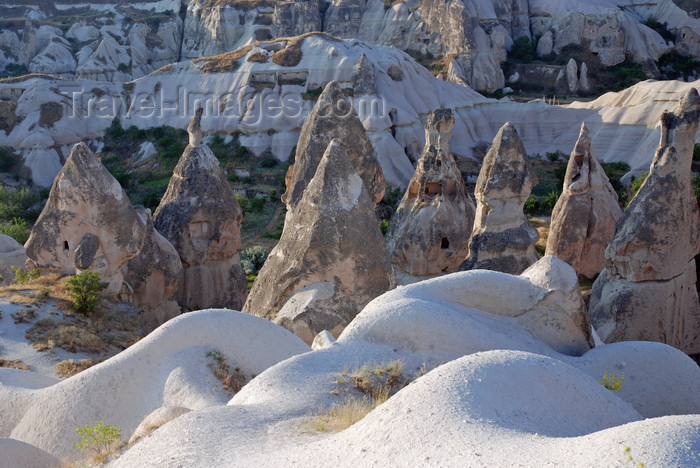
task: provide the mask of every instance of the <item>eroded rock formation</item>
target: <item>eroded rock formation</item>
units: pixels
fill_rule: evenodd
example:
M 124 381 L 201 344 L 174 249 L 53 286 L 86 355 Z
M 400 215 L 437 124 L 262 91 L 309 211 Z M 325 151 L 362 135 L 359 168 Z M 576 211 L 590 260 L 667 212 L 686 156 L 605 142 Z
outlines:
M 337 82 L 333 81 L 328 83 L 318 99 L 310 115 L 302 128 L 298 141 L 294 164 L 289 170 L 287 176 L 287 191 L 281 196 L 290 211 L 295 208 L 316 172 L 323 154 L 332 139 L 339 138 L 345 142 L 347 155 L 351 163 L 362 179 L 372 202 L 376 204 L 383 198 L 385 187 L 385 179 L 372 145 L 355 111 L 344 95 Z M 362 62 L 361 58 L 358 69 Z
M 247 284 L 245 274 L 241 266 L 238 251 L 240 244 L 240 227 L 242 220 L 242 211 L 219 162 L 209 148 L 201 143 L 202 135 L 200 124 L 202 108 L 198 108 L 189 127 L 190 141 L 175 168 L 166 192 L 154 215 L 155 227 L 175 246 L 183 265 L 183 280 L 177 296 L 179 304 L 190 311 L 214 307 L 224 307 L 240 310 L 245 300 Z
M 369 301 L 392 287 L 392 271 L 383 237 L 374 214 L 374 200 L 351 161 L 349 145 L 333 138 L 324 152 L 315 174 L 293 210 L 288 213 L 280 241 L 270 254 L 254 284 L 242 311 L 270 319 L 292 331 L 309 344 L 320 331 L 328 330 L 336 337 Z
M 694 257 L 700 250 L 700 214 L 691 180 L 691 167 L 695 137 L 700 121 L 700 97 L 694 88 L 683 97 L 676 111 L 664 113 L 661 118 L 661 139 L 648 177 L 623 215 L 618 221 L 615 236 L 606 250 L 606 267 L 594 284 L 589 311 L 593 323 L 602 339 L 608 342 L 628 340 L 661 341 L 690 354 L 700 353 L 700 306 L 696 289 L 696 269 Z
M 73 274 L 87 269 L 99 271 L 103 281 L 109 283 L 107 293 L 122 293 L 124 298 L 151 309 L 149 319 L 159 324 L 179 313 L 179 308 L 173 299 L 178 287 L 182 266 L 175 250 L 154 228 L 148 213 L 135 210 L 121 186 L 84 143 L 78 143 L 73 148 L 67 161 L 53 183 L 47 203 L 32 230 L 26 248 L 28 266 L 66 274 Z
M 426 145 L 418 162 L 416 171 L 393 218 L 386 238 L 391 260 L 396 267 L 415 276 L 436 274 L 457 269 L 469 254 L 469 240 L 474 220 L 475 206 L 465 187 L 462 176 L 449 150 L 449 142 L 454 124 L 454 118 L 450 109 L 439 109 L 430 113 L 426 126 Z
M 540 258 L 534 247 L 539 237 L 538 233 L 523 213 L 524 204 L 536 182 L 526 152 L 514 126 L 508 121 L 498 132 L 489 151 L 485 156 L 475 189 L 475 196 L 477 204 L 474 224 L 469 244 L 469 256 L 461 266 L 459 270 L 484 269 L 494 270 L 512 274 L 519 274 Z
M 605 267 L 605 250 L 615 234 L 615 223 L 623 214 L 617 202 L 618 198 L 596 156 L 591 147 L 591 139 L 585 123 L 581 126 L 580 136 L 571 154 L 566 172 L 563 191 L 553 211 L 546 251 L 547 255 L 555 255 L 568 263 L 580 274 L 593 278 Z

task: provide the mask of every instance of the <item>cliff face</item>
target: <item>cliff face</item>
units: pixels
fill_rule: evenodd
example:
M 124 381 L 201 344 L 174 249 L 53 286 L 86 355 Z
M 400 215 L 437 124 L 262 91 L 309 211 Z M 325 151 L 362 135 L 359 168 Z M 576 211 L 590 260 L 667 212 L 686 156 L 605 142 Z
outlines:
M 557 53 L 567 46 L 580 46 L 597 55 L 604 66 L 616 65 L 629 56 L 635 61 L 656 60 L 661 54 L 674 49 L 681 53 L 700 57 L 700 19 L 695 18 L 669 0 L 646 1 L 520 0 L 410 0 L 390 4 L 381 0 L 315 0 L 304 2 L 209 0 L 165 0 L 155 3 L 103 0 L 89 5 L 72 0 L 45 4 L 0 6 L 0 18 L 12 19 L 0 34 L 0 72 L 8 64 L 22 64 L 29 72 L 112 81 L 125 81 L 143 76 L 164 65 L 184 59 L 222 54 L 257 41 L 321 31 L 340 38 L 361 40 L 451 59 L 444 78 L 482 90 L 493 91 L 506 85 L 501 65 L 515 38 L 523 36 L 542 41 L 537 50 Z M 668 44 L 657 32 L 641 23 L 650 16 L 667 25 L 676 38 Z

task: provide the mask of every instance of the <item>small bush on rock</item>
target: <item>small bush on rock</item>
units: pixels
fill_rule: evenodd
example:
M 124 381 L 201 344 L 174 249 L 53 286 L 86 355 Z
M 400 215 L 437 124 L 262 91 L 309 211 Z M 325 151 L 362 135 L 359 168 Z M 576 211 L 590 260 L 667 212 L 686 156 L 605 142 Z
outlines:
M 99 272 L 95 271 L 86 270 L 72 277 L 68 278 L 65 282 L 69 289 L 69 293 L 73 300 L 73 309 L 77 312 L 88 314 L 94 310 L 95 306 L 100 300 L 99 292 L 107 287 L 107 283 L 101 282 Z
M 607 370 L 605 370 L 603 376 L 599 381 L 603 386 L 613 392 L 617 391 L 622 387 L 624 379 L 624 371 L 619 377 L 616 373 L 609 376 L 608 377 Z
M 103 457 L 110 453 L 112 448 L 121 438 L 121 429 L 113 425 L 106 425 L 101 421 L 97 421 L 96 425 L 75 429 L 81 438 L 80 442 L 75 444 L 75 448 L 82 450 L 88 450 L 92 452 L 95 457 Z

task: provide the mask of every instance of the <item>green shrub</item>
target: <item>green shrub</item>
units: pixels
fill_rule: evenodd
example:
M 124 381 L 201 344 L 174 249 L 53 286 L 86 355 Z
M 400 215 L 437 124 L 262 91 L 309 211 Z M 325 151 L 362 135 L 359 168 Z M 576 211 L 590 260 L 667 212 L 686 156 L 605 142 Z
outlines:
M 662 74 L 662 77 L 666 79 L 681 79 L 688 80 L 690 76 L 695 75 L 700 68 L 700 61 L 696 60 L 692 56 L 682 55 L 675 52 L 671 52 L 661 56 L 657 62 L 657 65 Z
M 88 314 L 94 310 L 95 306 L 100 300 L 99 292 L 107 287 L 107 283 L 102 283 L 99 272 L 87 270 L 65 280 L 66 285 L 68 286 L 69 292 L 73 300 L 73 309 L 77 312 Z
M 694 147 L 693 156 L 693 160 L 696 161 L 700 161 L 700 143 L 695 143 Z
M 240 252 L 241 265 L 248 276 L 249 275 L 253 275 L 258 273 L 262 267 L 267 257 L 268 253 L 262 246 L 257 245 L 244 250 Z
M 0 149 L 0 172 L 8 172 L 19 162 L 19 158 L 14 154 L 6 149 Z
M 542 203 L 542 207 L 546 210 L 552 210 L 556 204 L 560 195 L 560 191 L 553 190 L 543 197 Z
M 668 28 L 668 22 L 660 23 L 655 17 L 650 17 L 642 23 L 643 24 L 659 33 L 666 42 L 671 41 L 675 41 L 675 34 L 671 32 Z
M 508 54 L 508 59 L 517 63 L 529 63 L 535 60 L 536 56 L 536 49 L 530 38 L 522 36 L 515 40 Z
M 248 211 L 249 200 L 241 194 L 236 192 L 235 197 L 243 211 Z
M 9 236 L 16 240 L 19 243 L 23 245 L 29 239 L 30 231 L 27 226 L 27 221 L 22 218 L 15 217 L 11 221 L 4 223 L 0 223 L 0 234 L 4 234 Z
M 262 235 L 263 238 L 275 239 L 279 240 L 281 238 L 282 232 L 281 230 L 274 233 L 270 233 L 269 231 L 265 231 Z
M 557 187 L 558 187 L 560 191 L 563 191 L 563 187 L 566 175 L 567 167 L 568 163 L 563 162 L 558 165 L 554 171 L 554 175 L 556 179 L 557 183 Z
M 643 70 L 642 64 L 633 62 L 627 58 L 625 61 L 617 65 L 607 68 L 596 76 L 600 85 L 598 88 L 598 92 L 618 91 L 631 86 L 647 78 Z
M 5 78 L 26 75 L 28 72 L 27 65 L 22 64 L 7 63 L 4 70 L 0 75 L 0 78 Z
M 260 161 L 260 166 L 264 168 L 272 168 L 276 166 L 279 162 L 275 157 L 271 156 L 267 156 Z
M 257 197 L 250 200 L 249 207 L 249 211 L 254 213 L 258 213 L 262 212 L 266 202 L 265 198 Z
M 387 220 L 383 219 L 380 223 L 379 225 L 381 233 L 385 236 L 387 232 L 389 227 L 389 223 Z
M 319 97 L 322 92 L 322 88 L 318 86 L 318 88 L 311 89 L 301 94 L 304 99 L 310 100 L 314 100 L 314 101 Z
M 35 219 L 36 215 L 38 216 L 37 210 L 42 211 L 39 203 L 45 195 L 44 191 L 31 190 L 26 187 L 19 189 L 9 189 L 4 187 L 0 187 L 0 219 L 7 220 L 17 217 Z
M 400 186 L 392 186 L 391 184 L 387 184 L 384 196 L 382 200 L 385 203 L 395 209 L 397 208 L 402 196 L 403 196 L 403 191 Z
M 39 269 L 33 269 L 28 271 L 22 268 L 19 268 L 15 266 L 10 266 L 10 269 L 14 272 L 15 278 L 15 282 L 18 284 L 23 284 L 31 280 L 38 278 L 40 275 Z
M 83 450 L 91 450 L 95 456 L 103 456 L 109 454 L 113 445 L 121 439 L 121 429 L 113 425 L 106 425 L 101 421 L 97 421 L 95 425 L 76 429 L 76 431 L 81 438 L 79 442 L 75 444 L 75 448 Z
M 624 202 L 626 206 L 630 206 L 629 205 L 636 195 L 649 174 L 646 172 L 642 171 L 638 177 L 633 177 L 625 192 Z
M 165 192 L 153 190 L 148 192 L 144 195 L 142 201 L 142 205 L 147 208 L 151 209 L 153 212 L 158 207 L 163 196 Z
M 537 199 L 534 195 L 530 195 L 526 201 L 524 205 L 524 211 L 527 212 L 532 213 L 537 211 L 539 207 L 539 203 Z
M 603 377 L 599 381 L 603 386 L 613 392 L 617 391 L 622 387 L 624 379 L 624 371 L 619 377 L 616 373 L 609 376 L 608 377 L 607 370 L 604 371 Z
M 559 152 L 557 151 L 553 152 L 549 152 L 545 154 L 550 162 L 555 162 L 559 160 Z

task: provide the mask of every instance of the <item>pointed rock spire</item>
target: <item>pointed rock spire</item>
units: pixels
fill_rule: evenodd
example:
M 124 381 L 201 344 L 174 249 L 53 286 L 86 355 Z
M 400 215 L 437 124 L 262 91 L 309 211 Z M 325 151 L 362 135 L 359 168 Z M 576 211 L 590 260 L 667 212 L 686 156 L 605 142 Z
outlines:
M 454 122 L 451 109 L 439 109 L 431 112 L 425 127 L 426 145 L 418 161 L 416 171 L 394 216 L 386 237 L 392 263 L 401 270 L 416 276 L 436 274 L 457 269 L 469 253 L 468 242 L 474 220 L 475 206 L 467 192 L 460 172 L 449 150 L 449 143 Z
M 288 214 L 280 241 L 269 255 L 254 284 L 243 311 L 273 320 L 296 334 L 310 344 L 320 331 L 329 330 L 336 338 L 344 328 L 370 300 L 391 288 L 393 284 L 392 271 L 383 237 L 374 214 L 374 201 L 349 157 L 349 147 L 338 139 L 332 139 L 327 146 L 315 174 L 293 212 Z
M 78 143 L 72 149 L 68 159 L 54 181 L 45 207 L 34 226 L 26 246 L 29 266 L 70 275 L 83 270 L 95 270 L 100 273 L 102 281 L 109 283 L 107 292 L 122 293 L 125 299 L 146 307 L 150 312 L 147 319 L 157 325 L 179 313 L 179 307 L 172 299 L 177 292 L 182 266 L 175 250 L 153 227 L 149 214 L 135 210 L 120 185 L 84 143 Z
M 692 157 L 696 133 L 700 124 L 700 97 L 694 88 L 681 98 L 676 111 L 664 113 L 661 118 L 661 139 L 647 178 L 617 224 L 616 233 L 606 251 L 606 268 L 594 282 L 589 311 L 593 323 L 604 341 L 643 340 L 667 343 L 689 354 L 700 353 L 700 308 L 696 286 L 696 267 L 694 257 L 700 250 L 700 213 L 691 180 Z
M 165 194 L 154 215 L 156 228 L 171 242 L 177 251 L 184 266 L 183 281 L 177 296 L 179 304 L 189 310 L 195 310 L 216 307 L 225 307 L 239 310 L 244 304 L 247 292 L 247 281 L 239 259 L 238 250 L 240 246 L 240 229 L 243 213 L 234 193 L 228 184 L 224 170 L 208 146 L 201 144 L 201 133 L 199 122 L 202 113 L 199 107 L 188 129 L 190 133 L 190 145 L 186 147 L 175 169 Z M 198 136 L 193 143 L 192 136 Z
M 203 107 L 198 106 L 187 128 L 189 136 L 189 145 L 195 147 L 201 145 L 202 139 L 203 137 L 201 127 L 201 119 L 203 112 Z
M 374 204 L 378 203 L 383 197 L 385 189 L 384 175 L 375 152 L 362 124 L 349 101 L 345 97 L 337 82 L 329 82 L 319 97 L 309 117 L 303 125 L 298 142 L 294 165 L 289 169 L 286 179 L 287 189 L 281 200 L 286 203 L 290 212 L 295 208 L 314 175 L 322 157 L 332 139 L 339 138 L 346 142 L 346 151 L 351 163 L 362 179 Z
M 355 96 L 359 96 L 375 94 L 376 90 L 374 70 L 371 64 L 364 53 L 363 53 L 356 65 L 355 71 L 352 76 L 353 86 L 353 91 Z
M 605 258 L 605 250 L 615 234 L 615 223 L 623 214 L 617 202 L 617 196 L 591 147 L 591 138 L 587 127 L 583 122 L 580 134 L 569 159 L 563 190 L 552 213 L 552 219 L 547 243 L 546 254 L 556 256 L 570 264 L 579 273 L 593 279 L 604 268 Z
M 477 205 L 475 219 L 470 241 L 470 254 L 459 270 L 484 269 L 500 271 L 512 274 L 519 274 L 540 258 L 534 247 L 540 236 L 524 215 L 523 206 L 536 182 L 522 142 L 511 122 L 507 122 L 498 132 L 491 147 L 484 159 L 475 190 Z

